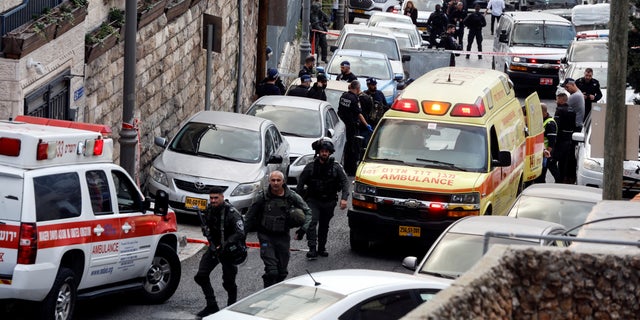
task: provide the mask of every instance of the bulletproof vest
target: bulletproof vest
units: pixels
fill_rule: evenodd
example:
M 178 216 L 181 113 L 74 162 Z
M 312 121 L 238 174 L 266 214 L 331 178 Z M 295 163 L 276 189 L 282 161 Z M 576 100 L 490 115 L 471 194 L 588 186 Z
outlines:
M 266 230 L 270 232 L 284 232 L 288 230 L 287 225 L 288 207 L 288 203 L 285 197 L 276 197 L 269 199 L 265 199 L 264 207 L 264 211 L 262 215 L 261 226 Z
M 329 162 L 325 165 L 321 165 L 317 162 L 314 162 L 313 170 L 311 175 L 307 193 L 310 198 L 325 199 L 331 199 L 335 198 L 338 190 L 339 181 L 337 173 L 333 162 L 333 158 L 330 158 Z

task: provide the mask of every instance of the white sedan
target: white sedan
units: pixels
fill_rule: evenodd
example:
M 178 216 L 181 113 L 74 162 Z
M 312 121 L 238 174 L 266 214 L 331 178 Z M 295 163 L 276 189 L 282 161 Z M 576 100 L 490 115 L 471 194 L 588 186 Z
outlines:
M 328 137 L 333 141 L 336 152 L 332 155 L 338 162 L 342 161 L 343 151 L 346 139 L 345 125 L 338 117 L 336 108 L 328 102 L 316 99 L 292 96 L 263 96 L 251 105 L 246 114 L 268 119 L 273 122 L 290 145 L 290 165 L 288 170 L 287 185 L 293 189 L 297 184 L 297 180 L 305 165 L 313 161 L 316 152 L 311 148 L 312 143 L 322 137 Z
M 344 269 L 311 273 L 289 279 L 253 294 L 218 312 L 203 319 L 208 320 L 225 319 L 232 320 L 255 319 L 301 320 L 308 319 L 339 319 L 343 320 L 390 319 L 399 319 L 422 303 L 431 300 L 436 293 L 449 286 L 450 281 L 433 277 L 417 277 L 409 274 L 361 269 Z

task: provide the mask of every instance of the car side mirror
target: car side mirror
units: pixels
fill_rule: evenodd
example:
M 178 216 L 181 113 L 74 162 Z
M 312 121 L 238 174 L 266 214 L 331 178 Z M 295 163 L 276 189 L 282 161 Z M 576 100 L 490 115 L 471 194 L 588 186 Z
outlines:
M 332 138 L 334 136 L 335 132 L 336 131 L 332 128 L 328 128 L 330 129 L 327 129 L 326 137 Z
M 402 62 L 410 61 L 411 60 L 411 56 L 409 55 L 402 55 Z
M 162 190 L 158 190 L 156 193 L 155 198 L 154 209 L 153 207 L 154 214 L 165 216 L 168 212 L 169 204 L 169 198 L 168 193 Z M 145 199 L 146 204 L 147 203 L 148 199 Z M 144 205 L 147 206 L 147 204 Z
M 279 164 L 283 162 L 283 160 L 282 156 L 278 155 L 273 155 L 268 159 L 267 164 Z
M 398 82 L 400 81 L 404 78 L 403 74 L 394 74 L 394 80 Z
M 567 64 L 567 60 L 568 61 L 566 57 L 562 57 L 561 59 L 561 63 L 566 64 Z
M 578 142 L 584 142 L 585 139 L 584 134 L 583 132 L 574 132 L 572 135 L 572 140 Z
M 402 266 L 409 270 L 415 271 L 417 266 L 417 258 L 413 256 L 407 256 L 409 257 L 405 257 L 402 262 Z
M 167 148 L 166 147 L 168 143 L 168 140 L 166 138 L 162 137 L 154 137 L 154 144 L 163 148 Z
M 338 48 L 338 46 L 336 45 L 331 45 L 330 47 L 330 51 L 333 52 L 337 50 Z
M 492 166 L 497 167 L 506 167 L 511 165 L 511 155 L 509 151 L 500 151 L 498 155 L 498 159 L 493 159 L 492 162 Z

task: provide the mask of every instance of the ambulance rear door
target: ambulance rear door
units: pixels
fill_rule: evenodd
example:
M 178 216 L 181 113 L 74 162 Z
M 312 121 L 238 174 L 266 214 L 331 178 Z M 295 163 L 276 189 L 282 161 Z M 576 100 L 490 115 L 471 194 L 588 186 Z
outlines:
M 23 179 L 18 173 L 19 170 L 10 170 L 8 171 L 16 171 L 15 174 L 3 170 L 0 173 L 0 286 L 10 284 L 12 279 L 13 271 L 17 263 L 20 229 L 21 211 L 23 196 Z
M 526 114 L 525 114 L 528 131 L 526 139 L 525 158 L 525 162 L 523 170 L 524 182 L 532 181 L 540 175 L 542 171 L 543 161 L 544 139 L 544 134 L 543 117 L 539 98 L 537 92 L 534 92 L 525 99 Z

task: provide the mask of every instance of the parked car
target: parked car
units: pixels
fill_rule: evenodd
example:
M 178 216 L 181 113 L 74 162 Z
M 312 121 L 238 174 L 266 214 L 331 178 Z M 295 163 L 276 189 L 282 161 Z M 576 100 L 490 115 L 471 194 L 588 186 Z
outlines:
M 402 63 L 409 60 L 410 56 L 402 54 L 397 40 L 394 34 L 387 29 L 376 27 L 368 27 L 360 25 L 345 25 L 336 41 L 336 45 L 331 46 L 331 51 L 334 52 L 339 49 L 347 49 L 364 50 L 378 52 L 385 54 L 390 61 L 394 75 L 405 75 Z
M 347 0 L 346 5 L 348 9 L 348 19 L 349 23 L 353 23 L 356 17 L 361 18 L 367 19 L 374 14 L 378 12 L 387 12 L 392 13 L 396 11 L 395 7 L 399 5 L 402 2 L 398 0 Z
M 428 46 L 429 42 L 422 39 L 421 35 L 415 25 L 398 22 L 386 21 L 382 21 L 377 24 L 377 27 L 385 28 L 390 30 L 394 34 L 398 40 L 401 49 L 410 47 L 415 48 L 419 48 L 422 46 Z M 408 42 L 400 40 L 408 37 Z
M 567 49 L 565 56 L 561 58 L 560 78 L 573 63 L 592 63 L 595 65 L 602 65 L 606 68 L 608 61 L 608 37 L 601 37 L 596 33 L 588 33 L 584 32 L 578 34 Z
M 408 274 L 385 271 L 358 269 L 344 269 L 311 273 L 291 278 L 255 293 L 216 313 L 204 318 L 206 320 L 282 319 L 297 319 L 301 320 L 324 319 L 356 320 L 363 319 L 399 319 L 424 302 L 432 299 L 436 293 L 449 286 L 449 281 L 432 277 L 418 277 Z
M 427 22 L 429 17 L 435 10 L 435 6 L 439 4 L 442 6 L 443 4 L 443 0 L 412 0 L 413 4 L 418 11 L 418 16 L 416 21 L 416 25 L 422 36 L 425 40 L 429 38 L 429 31 L 427 26 Z M 401 14 L 404 14 L 404 10 L 408 1 L 403 1 L 400 11 Z
M 567 228 L 570 229 L 584 223 L 593 206 L 598 202 L 602 200 L 602 189 L 577 185 L 561 184 L 557 183 L 542 183 L 532 185 L 523 190 L 510 210 L 508 216 L 519 218 L 530 218 L 553 222 L 563 225 Z M 579 229 L 571 230 L 570 234 L 575 236 Z
M 203 210 L 207 206 L 209 189 L 213 186 L 224 187 L 224 197 L 241 211 L 245 211 L 251 204 L 255 195 L 267 185 L 268 174 L 272 171 L 280 169 L 286 176 L 289 165 L 289 143 L 283 137 L 273 122 L 267 119 L 229 112 L 213 111 L 201 111 L 185 121 L 175 136 L 169 143 L 165 137 L 156 137 L 154 143 L 165 150 L 153 161 L 147 184 L 148 193 L 155 194 L 159 189 L 169 194 L 169 204 L 176 212 L 195 214 L 198 209 Z
M 484 254 L 484 237 L 487 232 L 504 233 L 516 233 L 524 235 L 543 236 L 552 235 L 561 236 L 567 228 L 557 223 L 527 218 L 518 218 L 503 216 L 471 216 L 454 221 L 432 245 L 418 266 L 416 257 L 408 257 L 404 258 L 402 265 L 411 270 L 415 270 L 414 275 L 420 275 L 435 276 L 448 279 L 455 279 L 472 268 L 475 263 L 481 259 Z M 510 237 L 490 237 L 488 243 L 489 247 L 496 244 L 508 245 L 551 246 L 566 246 L 566 243 L 541 239 Z
M 263 96 L 254 102 L 247 111 L 246 114 L 272 120 L 290 145 L 290 164 L 287 182 L 288 186 L 296 188 L 298 178 L 306 165 L 314 160 L 315 151 L 311 148 L 311 144 L 322 137 L 328 137 L 332 140 L 336 150 L 333 156 L 339 163 L 342 159 L 346 136 L 345 125 L 339 118 L 337 114 L 337 108 L 325 101 L 309 98 L 290 96 Z
M 402 76 L 393 72 L 390 61 L 386 55 L 378 52 L 362 50 L 342 49 L 338 49 L 332 56 L 327 66 L 327 74 L 329 79 L 335 80 L 340 71 L 340 63 L 345 60 L 350 62 L 351 72 L 358 77 L 362 91 L 366 90 L 366 79 L 370 77 L 377 79 L 377 89 L 384 93 L 388 105 L 391 105 L 396 95 L 398 82 L 402 81 Z
M 396 13 L 388 12 L 374 12 L 367 21 L 366 26 L 369 27 L 373 27 L 377 26 L 381 22 L 387 22 L 402 23 L 410 25 L 414 25 L 410 17 L 405 15 Z

